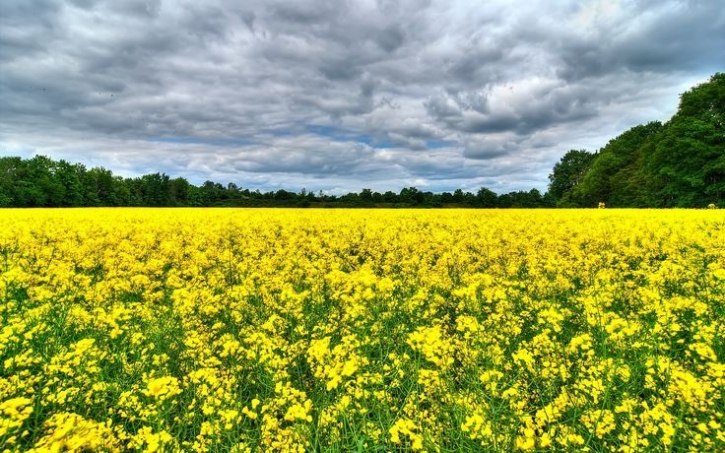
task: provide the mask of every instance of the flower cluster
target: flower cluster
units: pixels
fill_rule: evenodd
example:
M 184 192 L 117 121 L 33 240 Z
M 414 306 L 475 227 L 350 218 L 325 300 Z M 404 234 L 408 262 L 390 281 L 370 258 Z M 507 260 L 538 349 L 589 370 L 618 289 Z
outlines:
M 525 211 L 443 210 L 354 211 L 193 209 L 83 209 L 75 210 L 5 210 L 0 217 L 0 451 L 178 451 L 291 452 L 320 451 L 725 451 L 725 220 L 717 210 L 638 211 L 634 210 Z

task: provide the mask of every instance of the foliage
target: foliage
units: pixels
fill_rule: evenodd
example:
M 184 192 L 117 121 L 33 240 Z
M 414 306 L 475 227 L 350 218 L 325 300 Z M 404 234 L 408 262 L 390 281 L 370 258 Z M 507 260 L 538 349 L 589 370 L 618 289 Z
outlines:
M 709 81 L 682 94 L 679 110 L 665 125 L 655 122 L 634 127 L 612 140 L 594 156 L 590 163 L 583 162 L 581 152 L 569 151 L 556 166 L 550 178 L 550 192 L 560 206 L 595 207 L 599 201 L 613 207 L 704 207 L 711 203 L 725 206 L 725 130 L 723 120 L 725 116 L 725 74 L 717 73 Z M 584 177 L 578 180 L 569 174 L 579 175 L 585 167 Z
M 649 157 L 646 167 L 653 178 L 651 189 L 659 195 L 658 199 L 661 206 L 704 206 L 711 202 L 722 204 L 725 200 L 725 74 L 720 73 L 713 76 L 709 82 L 696 87 L 682 95 L 679 110 L 668 123 L 656 142 L 654 151 Z
M 601 201 L 616 207 L 619 198 L 627 196 L 626 192 L 628 188 L 626 182 L 621 182 L 623 173 L 627 172 L 631 167 L 641 161 L 640 157 L 643 147 L 662 127 L 657 121 L 644 125 L 636 126 L 612 140 L 597 154 L 580 183 L 572 191 L 571 198 L 578 206 L 595 207 Z
M 569 192 L 581 182 L 595 156 L 591 153 L 585 150 L 569 150 L 554 167 L 549 177 L 550 183 L 547 191 L 559 206 L 566 206 L 570 203 L 568 199 Z
M 304 189 L 298 193 L 281 189 L 265 193 L 243 189 L 232 183 L 225 185 L 208 180 L 198 187 L 179 177 L 172 179 L 164 173 L 147 174 L 137 178 L 124 178 L 116 176 L 109 170 L 102 168 L 87 169 L 82 164 L 71 164 L 64 160 L 56 161 L 44 156 L 37 156 L 27 160 L 16 157 L 0 157 L 0 207 L 88 207 L 92 206 L 197 207 L 229 206 L 236 207 L 420 207 L 463 207 L 482 208 L 505 207 L 548 207 L 554 205 L 546 199 L 542 199 L 539 191 L 504 194 L 499 203 L 499 195 L 486 188 L 482 188 L 475 194 L 458 189 L 453 193 L 436 194 L 422 191 L 414 187 L 403 188 L 398 194 L 391 191 L 382 194 L 365 188 L 359 193 L 349 193 L 342 196 L 315 194 Z

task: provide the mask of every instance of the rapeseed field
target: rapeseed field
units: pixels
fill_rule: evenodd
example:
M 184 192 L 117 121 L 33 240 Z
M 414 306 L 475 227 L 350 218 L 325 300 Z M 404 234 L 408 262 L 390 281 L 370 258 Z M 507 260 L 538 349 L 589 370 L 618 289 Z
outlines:
M 394 210 L 81 209 L 77 210 L 3 210 L 0 219 L 0 452 L 159 451 L 235 452 L 376 451 L 587 451 L 594 452 L 725 451 L 725 215 L 718 211 L 580 210 L 576 211 Z

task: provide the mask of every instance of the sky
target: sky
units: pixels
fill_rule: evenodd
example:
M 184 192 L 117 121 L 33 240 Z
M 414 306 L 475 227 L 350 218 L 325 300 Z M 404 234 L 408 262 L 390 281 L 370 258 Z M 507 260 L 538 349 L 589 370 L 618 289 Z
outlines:
M 2 0 L 0 7 L 0 156 L 32 157 L 37 154 L 105 168 L 125 177 L 160 172 L 198 184 L 208 180 L 253 189 L 344 193 L 369 188 L 381 192 L 409 187 L 435 192 L 486 187 L 498 193 L 535 188 L 545 192 L 552 167 L 570 148 L 596 151 L 629 128 L 655 120 L 665 121 L 676 112 L 680 94 L 725 68 L 725 9 L 721 0 L 553 1 L 506 0 L 478 1 L 448 0 L 127 0 Z

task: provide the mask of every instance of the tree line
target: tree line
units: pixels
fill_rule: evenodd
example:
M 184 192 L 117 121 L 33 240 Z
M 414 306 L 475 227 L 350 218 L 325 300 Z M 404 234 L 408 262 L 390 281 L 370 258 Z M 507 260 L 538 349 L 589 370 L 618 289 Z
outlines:
M 708 81 L 682 94 L 678 111 L 667 123 L 652 122 L 634 127 L 615 138 L 599 151 L 573 150 L 567 152 L 553 168 L 547 192 L 542 193 L 536 189 L 498 194 L 483 186 L 474 194 L 458 189 L 452 192 L 434 193 L 411 187 L 381 193 L 367 189 L 339 196 L 302 190 L 298 192 L 282 190 L 263 192 L 240 187 L 233 183 L 225 185 L 208 180 L 198 187 L 181 177 L 172 178 L 161 172 L 133 178 L 121 177 L 102 167 L 88 168 L 82 164 L 38 156 L 28 159 L 17 157 L 0 157 L 0 207 L 89 207 L 93 206 L 202 207 L 222 206 L 255 207 L 275 206 L 286 207 L 456 207 L 489 208 L 594 207 L 601 203 L 613 207 L 704 207 L 711 204 L 725 208 L 725 74 L 717 73 Z
M 475 194 L 458 189 L 453 192 L 434 193 L 420 190 L 414 187 L 403 188 L 399 193 L 389 191 L 382 193 L 364 189 L 358 193 L 353 192 L 340 196 L 303 190 L 298 193 L 285 190 L 263 192 L 240 187 L 233 183 L 225 185 L 208 180 L 198 187 L 181 177 L 173 178 L 163 173 L 155 173 L 133 178 L 125 178 L 115 175 L 109 170 L 99 167 L 88 169 L 82 164 L 61 160 L 57 161 L 45 156 L 36 156 L 27 160 L 17 157 L 0 157 L 0 207 L 84 207 L 107 206 L 170 207 L 207 207 L 222 206 L 255 207 L 273 206 L 288 207 L 437 207 L 452 206 L 490 208 L 499 207 L 520 207 L 525 208 L 548 207 L 553 205 L 550 199 L 535 189 L 499 195 L 486 188 L 481 188 Z

